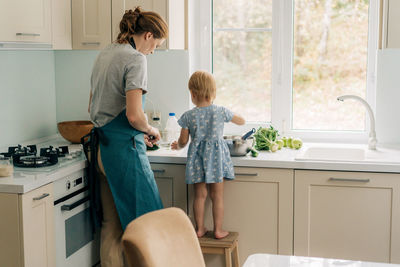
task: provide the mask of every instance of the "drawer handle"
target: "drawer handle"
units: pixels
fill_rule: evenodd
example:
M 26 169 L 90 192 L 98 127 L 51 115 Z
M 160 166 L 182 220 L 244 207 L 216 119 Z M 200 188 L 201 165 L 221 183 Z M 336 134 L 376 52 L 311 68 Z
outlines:
M 361 182 L 366 183 L 370 182 L 370 179 L 359 179 L 343 178 L 337 178 L 331 177 L 330 176 L 329 181 L 336 181 L 351 182 Z
M 34 197 L 33 200 L 35 201 L 43 199 L 49 196 L 51 194 L 47 193 L 46 193 L 42 194 L 42 195 L 38 197 Z
M 165 173 L 165 169 L 156 170 L 158 169 L 152 171 L 155 173 Z
M 40 34 L 36 33 L 24 33 L 18 32 L 17 34 L 16 32 L 16 36 L 40 36 Z
M 100 45 L 100 42 L 82 42 L 82 45 Z
M 258 176 L 258 173 L 235 173 L 235 176 Z

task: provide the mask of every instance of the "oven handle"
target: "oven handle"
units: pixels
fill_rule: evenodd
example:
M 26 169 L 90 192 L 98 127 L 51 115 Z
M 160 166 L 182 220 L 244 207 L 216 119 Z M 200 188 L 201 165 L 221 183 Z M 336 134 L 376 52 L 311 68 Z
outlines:
M 59 199 L 55 201 L 54 202 L 54 206 L 55 206 L 72 198 L 82 193 L 83 192 L 88 191 L 90 187 L 86 186 L 85 187 L 78 190 L 70 194 Z
M 90 197 L 88 196 L 86 197 L 84 197 L 84 198 L 77 201 L 71 204 L 67 205 L 62 205 L 61 208 L 62 211 L 70 211 L 82 204 L 90 200 Z

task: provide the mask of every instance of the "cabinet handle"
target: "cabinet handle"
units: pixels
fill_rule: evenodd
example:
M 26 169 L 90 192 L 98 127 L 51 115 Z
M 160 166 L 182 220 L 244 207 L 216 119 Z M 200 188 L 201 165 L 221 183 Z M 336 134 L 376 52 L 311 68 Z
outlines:
M 100 45 L 100 42 L 82 42 L 82 45 Z
M 51 194 L 45 193 L 43 194 L 42 195 L 38 197 L 34 197 L 33 200 L 35 201 L 43 199 L 49 196 Z
M 165 169 L 156 170 L 158 169 L 152 171 L 155 173 L 165 173 Z
M 343 178 L 337 178 L 331 177 L 330 176 L 329 181 L 337 181 L 352 182 L 361 182 L 366 183 L 370 182 L 370 179 L 359 179 Z
M 16 36 L 40 36 L 40 34 L 36 33 L 24 33 L 18 32 L 17 34 L 16 32 Z
M 258 173 L 235 173 L 235 176 L 258 176 Z

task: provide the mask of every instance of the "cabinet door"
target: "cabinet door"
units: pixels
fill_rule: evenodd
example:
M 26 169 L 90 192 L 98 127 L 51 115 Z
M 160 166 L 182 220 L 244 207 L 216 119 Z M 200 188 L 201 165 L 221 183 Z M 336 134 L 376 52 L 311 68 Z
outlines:
M 28 193 L 24 194 L 20 196 L 21 201 L 22 219 L 22 231 L 24 252 L 24 267 L 32 266 L 51 267 L 55 266 L 55 251 L 54 228 L 54 221 L 53 188 L 53 184 L 48 184 Z
M 295 170 L 295 202 L 294 225 L 294 254 L 297 255 L 381 262 L 393 262 L 400 263 L 400 212 L 400 174 L 315 171 L 299 171 Z
M 167 164 L 151 164 L 154 174 L 155 178 L 160 194 L 162 200 L 165 208 L 170 206 L 178 207 L 182 209 L 187 213 L 187 188 L 185 182 L 185 165 Z
M 23 265 L 21 243 L 20 220 L 20 214 L 18 194 L 4 193 L 0 193 L 0 212 L 1 216 L 0 223 L 0 266 L 9 266 L 22 267 Z
M 266 253 L 292 255 L 293 215 L 293 170 L 257 168 L 248 168 L 236 167 L 235 172 L 236 180 L 224 182 L 224 219 L 223 226 L 226 231 L 235 231 L 239 233 L 239 245 L 240 267 L 244 262 L 249 255 L 256 253 Z M 207 267 L 211 267 L 224 266 L 224 257 L 220 255 L 210 255 L 206 254 L 205 256 Z M 209 197 L 206 202 L 205 213 L 205 225 L 208 230 L 213 230 L 212 209 L 212 204 Z M 193 221 L 193 199 L 194 197 L 192 185 L 189 189 L 190 216 Z
M 50 44 L 52 40 L 51 35 L 51 0 L 22 0 L 16 1 L 4 0 L 0 0 L 0 26 L 0 42 L 25 42 L 46 43 Z
M 400 48 L 400 15 L 399 17 L 400 11 L 400 1 L 398 0 L 388 0 L 387 21 L 387 48 Z
M 52 30 L 53 34 L 52 35 L 53 39 L 52 43 L 53 45 L 53 49 L 56 50 L 62 49 L 64 50 L 68 49 L 72 49 L 71 23 L 71 1 L 52 0 Z
M 91 50 L 100 49 L 111 43 L 111 0 L 72 0 L 72 31 L 73 49 L 87 49 Z

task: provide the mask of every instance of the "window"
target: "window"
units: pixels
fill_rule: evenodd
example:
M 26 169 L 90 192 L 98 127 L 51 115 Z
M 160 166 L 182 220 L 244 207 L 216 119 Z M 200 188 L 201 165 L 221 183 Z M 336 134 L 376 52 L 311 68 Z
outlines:
M 218 94 L 215 102 L 236 111 L 252 121 L 259 122 L 271 121 L 271 87 L 272 55 L 272 0 L 259 0 L 255 1 L 241 0 L 234 1 L 228 0 L 213 0 L 213 26 L 212 65 L 213 73 L 217 81 Z
M 271 123 L 286 135 L 294 135 L 307 139 L 327 140 L 339 138 L 343 141 L 363 141 L 368 137 L 365 129 L 369 126 L 364 107 L 360 103 L 349 100 L 342 102 L 335 100 L 339 95 L 354 94 L 364 98 L 375 108 L 375 92 L 376 56 L 378 29 L 378 0 L 239 0 L 235 1 L 221 0 L 203 0 L 196 3 L 200 8 L 199 22 L 200 36 L 197 40 L 201 45 L 196 48 L 200 51 L 198 56 L 203 63 L 209 60 L 208 64 L 202 64 L 201 68 L 212 71 L 217 81 L 217 98 L 215 102 L 243 115 L 251 126 L 265 125 Z
M 293 76 L 293 129 L 332 130 L 365 130 L 365 108 L 361 105 L 348 102 L 340 103 L 335 99 L 339 96 L 345 94 L 353 94 L 366 98 L 367 69 L 368 25 L 368 16 L 369 0 L 294 0 Z

